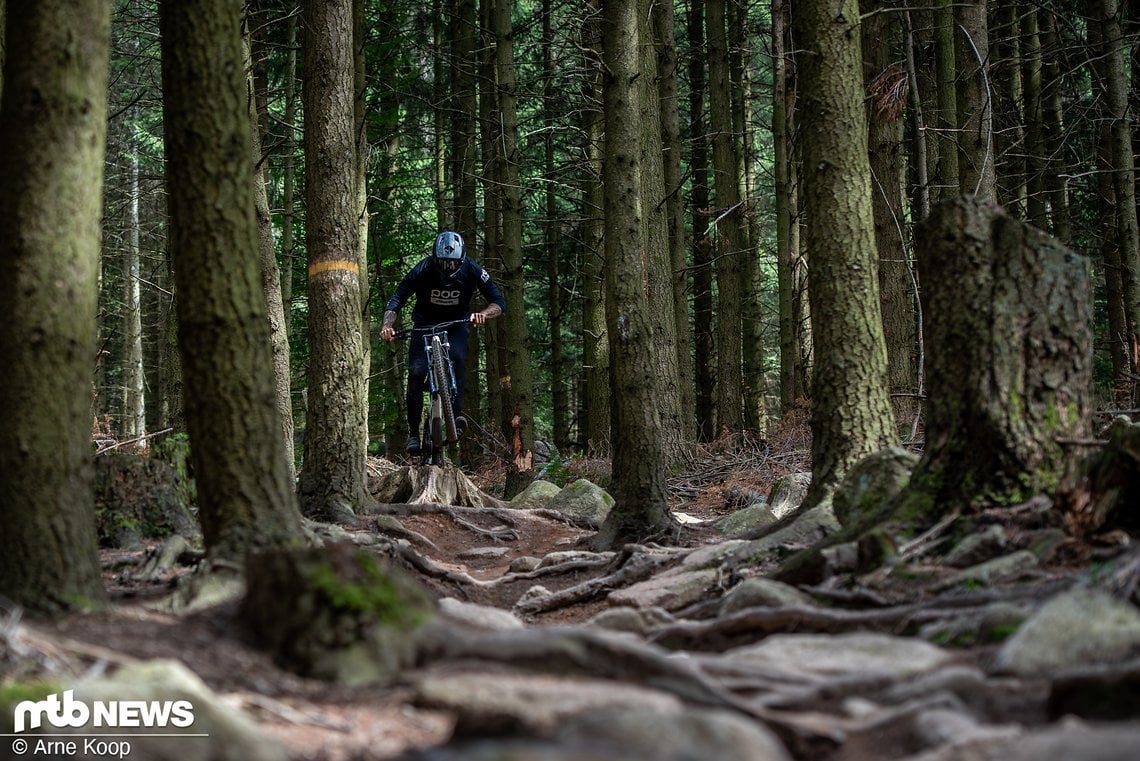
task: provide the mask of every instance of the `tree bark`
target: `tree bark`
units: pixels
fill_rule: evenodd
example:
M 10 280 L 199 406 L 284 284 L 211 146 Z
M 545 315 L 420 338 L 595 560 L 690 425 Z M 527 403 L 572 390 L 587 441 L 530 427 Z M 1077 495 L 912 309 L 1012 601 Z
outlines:
M 718 432 L 739 432 L 743 427 L 743 401 L 740 264 L 744 249 L 739 191 L 740 181 L 732 124 L 727 41 L 726 0 L 706 0 L 707 17 L 710 111 L 713 160 L 713 183 L 715 195 L 715 220 L 717 307 L 717 363 L 716 396 Z
M 534 393 L 526 314 L 522 245 L 522 212 L 519 168 L 518 127 L 512 17 L 513 0 L 498 0 L 494 17 L 496 43 L 495 52 L 499 114 L 502 125 L 502 153 L 499 157 L 501 169 L 502 232 L 503 292 L 511 318 L 501 323 L 507 363 L 504 373 L 510 377 L 509 388 L 503 411 L 504 432 L 510 441 L 516 424 L 521 433 L 521 452 L 513 452 L 516 468 L 521 471 L 530 470 L 534 444 Z
M 547 271 L 547 289 L 548 323 L 550 338 L 550 390 L 554 445 L 561 451 L 568 451 L 570 444 L 570 410 L 563 337 L 563 303 L 560 281 L 559 219 L 557 207 L 555 153 L 555 129 L 558 119 L 555 109 L 555 77 L 553 53 L 553 29 L 551 0 L 542 0 L 543 94 L 542 102 L 544 170 L 545 179 L 544 196 L 545 218 L 543 224 L 543 233 Z
M 848 1 L 839 16 L 828 0 L 813 0 L 796 7 L 795 26 L 803 53 L 801 59 L 801 98 L 803 123 L 828 126 L 806 131 L 803 136 L 805 246 L 812 256 L 808 277 L 815 356 L 811 414 L 813 482 L 804 504 L 813 505 L 832 491 L 848 468 L 862 457 L 896 441 L 887 388 L 887 358 L 880 313 L 866 121 L 861 73 L 861 47 L 855 24 L 859 21 L 859 8 Z
M 1053 234 L 1062 242 L 1068 245 L 1072 237 L 1067 184 L 1067 176 L 1070 172 L 1069 162 L 1065 155 L 1065 123 L 1063 117 L 1061 52 L 1056 30 L 1056 21 L 1053 8 L 1045 8 L 1040 16 L 1043 47 L 1045 51 L 1043 67 L 1044 139 L 1047 158 L 1046 163 L 1045 184 L 1049 200 L 1050 216 Z
M 1066 450 L 1059 439 L 1085 437 L 1090 406 L 1092 326 L 1091 299 L 1086 261 L 1042 232 L 1007 215 L 997 207 L 968 197 L 941 205 L 918 230 L 919 265 L 924 275 L 923 302 L 927 319 L 924 326 L 930 371 L 925 453 L 911 480 L 911 490 L 927 499 L 911 506 L 920 513 L 949 506 L 1017 503 L 1056 486 L 1066 466 Z
M 611 365 L 614 506 L 595 539 L 598 547 L 611 547 L 630 541 L 644 541 L 674 527 L 665 500 L 665 459 L 659 434 L 661 425 L 657 403 L 657 370 L 653 348 L 655 336 L 644 275 L 648 262 L 645 220 L 654 201 L 643 197 L 641 134 L 645 131 L 642 84 L 638 81 L 644 74 L 638 50 L 650 38 L 640 21 L 647 18 L 647 0 L 608 0 L 605 4 L 604 58 L 607 74 L 605 85 L 605 119 L 606 153 L 604 165 L 606 237 L 606 309 Z
M 585 375 L 584 413 L 585 419 L 585 449 L 588 456 L 604 456 L 610 453 L 610 427 L 609 340 L 607 332 L 605 309 L 604 190 L 602 179 L 604 128 L 602 105 L 603 92 L 602 63 L 599 57 L 602 45 L 602 22 L 597 0 L 589 0 L 584 13 L 584 27 L 585 107 L 581 114 L 584 149 L 587 164 L 583 182 L 583 323 Z
M 918 407 L 916 287 L 906 248 L 905 213 L 903 201 L 904 163 L 903 125 L 900 113 L 905 102 L 898 93 L 906 91 L 906 70 L 895 64 L 901 44 L 899 15 L 873 12 L 886 8 L 882 2 L 874 1 L 868 4 L 871 13 L 862 25 L 866 82 L 871 92 L 868 109 L 869 155 L 872 179 L 872 201 L 883 329 L 887 347 L 889 388 L 896 425 L 901 436 L 915 425 Z
M 715 379 L 715 354 L 712 279 L 713 265 L 711 240 L 709 236 L 709 140 L 705 121 L 706 64 L 704 52 L 704 0 L 692 0 L 689 13 L 689 105 L 690 123 L 689 127 L 691 186 L 691 210 L 693 230 L 693 321 L 695 368 L 697 436 L 699 441 L 709 441 L 716 436 Z
M 365 483 L 366 399 L 362 356 L 360 271 L 357 244 L 357 209 L 352 0 L 306 0 L 303 6 L 305 74 L 302 91 L 305 125 L 306 184 L 310 354 L 304 462 L 300 487 L 302 509 L 307 516 L 324 519 L 348 519 L 367 502 Z
M 281 422 L 281 435 L 291 478 L 294 474 L 295 459 L 294 444 L 294 425 L 291 396 L 290 344 L 281 286 L 281 274 L 278 268 L 271 212 L 267 188 L 268 162 L 263 159 L 261 136 L 263 132 L 256 103 L 258 99 L 251 96 L 249 117 L 251 121 L 250 156 L 254 166 L 253 194 L 258 236 L 258 251 L 269 326 L 276 405 Z M 248 81 L 251 94 L 259 78 L 252 75 Z M 250 59 L 246 70 L 253 71 L 255 63 Z M 247 53 L 253 50 L 248 42 Z
M 996 199 L 996 181 L 993 145 L 993 108 L 992 89 L 989 78 L 989 42 L 986 10 L 987 0 L 968 0 L 956 4 L 954 33 L 957 69 L 959 74 L 957 94 L 959 134 L 959 186 L 962 193 L 973 194 L 984 201 Z
M 1030 65 L 1026 57 L 1029 52 L 1023 42 L 1019 17 L 1021 0 L 999 0 L 994 11 L 995 23 L 991 31 L 993 42 L 991 50 L 994 60 L 991 69 L 993 73 L 993 91 L 996 102 L 994 147 L 997 157 L 997 200 L 1009 213 L 1023 219 L 1026 212 L 1027 172 L 1027 158 L 1025 135 L 1027 127 L 1026 118 L 1029 112 L 1028 94 L 1022 72 L 1030 73 Z
M 939 138 L 938 163 L 933 175 L 932 200 L 954 197 L 958 194 L 959 182 L 958 142 L 961 138 L 958 128 L 957 81 L 958 69 L 955 58 L 955 40 L 957 36 L 954 13 L 954 0 L 936 0 L 934 17 L 935 25 L 936 74 L 938 99 L 933 122 Z
M 251 131 L 241 32 L 242 0 L 188 0 L 160 5 L 170 239 L 178 292 L 179 337 L 186 385 L 186 414 L 199 497 L 200 517 L 208 553 L 213 557 L 240 561 L 251 549 L 299 543 L 303 535 L 282 439 L 275 394 L 269 325 L 258 250 L 257 227 L 253 200 L 254 172 L 250 153 Z
M 1022 55 L 1025 129 L 1026 194 L 1025 219 L 1045 232 L 1049 230 L 1044 179 L 1046 152 L 1044 141 L 1044 123 L 1042 93 L 1043 80 L 1041 43 L 1039 31 L 1038 10 L 1031 2 L 1020 13 L 1020 26 L 1023 51 Z
M 7 314 L 0 326 L 0 406 L 5 416 L 5 435 L 0 438 L 0 518 L 4 527 L 4 551 L 0 553 L 0 595 L 34 611 L 53 613 L 98 605 L 104 598 L 96 547 L 91 454 L 91 377 L 95 343 L 96 309 L 110 33 L 110 4 L 104 0 L 11 0 L 6 29 L 8 43 L 0 121 L 0 260 L 0 300 Z

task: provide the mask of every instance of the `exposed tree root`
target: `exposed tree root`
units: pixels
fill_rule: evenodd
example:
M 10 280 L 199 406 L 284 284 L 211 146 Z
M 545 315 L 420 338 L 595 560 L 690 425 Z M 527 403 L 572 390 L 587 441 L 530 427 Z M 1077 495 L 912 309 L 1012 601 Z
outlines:
M 587 601 L 595 598 L 614 589 L 626 586 L 643 580 L 676 561 L 677 557 L 676 553 L 631 552 L 627 547 L 615 560 L 616 570 L 604 576 L 586 581 L 566 589 L 520 603 L 515 606 L 515 612 L 521 615 L 531 615 L 550 611 Z

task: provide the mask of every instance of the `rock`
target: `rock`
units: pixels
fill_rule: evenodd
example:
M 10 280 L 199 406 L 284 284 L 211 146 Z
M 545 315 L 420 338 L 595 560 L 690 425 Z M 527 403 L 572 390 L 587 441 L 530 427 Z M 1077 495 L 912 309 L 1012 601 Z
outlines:
M 787 475 L 774 482 L 769 492 L 768 499 L 768 506 L 777 519 L 781 519 L 786 515 L 798 508 L 805 498 L 810 485 L 812 476 L 810 472 L 799 472 Z
M 130 757 L 155 761 L 286 761 L 290 757 L 277 742 L 260 731 L 251 718 L 213 692 L 192 672 L 179 662 L 170 660 L 155 660 L 124 666 L 110 676 L 102 676 L 77 684 L 74 697 L 84 701 L 109 701 L 130 700 L 166 702 L 187 701 L 192 705 L 193 723 L 188 727 L 155 728 L 155 732 L 178 734 L 205 734 L 209 737 L 148 737 L 144 732 L 130 731 Z
M 417 631 L 435 612 L 426 593 L 412 577 L 395 567 L 385 566 L 377 556 L 346 542 L 317 548 L 266 551 L 249 556 L 246 566 L 247 591 L 239 615 L 261 646 L 268 650 L 279 665 L 296 673 L 352 686 L 378 681 L 409 665 L 416 657 Z
M 667 611 L 658 607 L 639 608 L 631 607 L 616 607 L 602 611 L 586 621 L 583 625 L 612 631 L 633 633 L 645 638 L 657 626 L 670 623 L 675 620 Z
M 1022 731 L 1019 727 L 1011 725 L 993 726 L 980 724 L 976 719 L 963 711 L 943 708 L 936 708 L 921 712 L 914 720 L 915 733 L 920 741 L 928 746 L 934 747 L 952 744 L 973 744 L 1009 741 L 1018 737 Z
M 775 608 L 792 607 L 810 607 L 816 605 L 811 597 L 801 592 L 793 586 L 765 578 L 758 577 L 745 580 L 732 589 L 722 600 L 719 613 L 723 617 L 747 608 L 758 607 L 771 607 Z
M 588 746 L 592 743 L 609 744 L 625 750 L 635 757 L 651 759 L 714 759 L 718 761 L 790 761 L 791 757 L 777 737 L 761 723 L 721 710 L 690 708 L 663 713 L 642 707 L 620 707 L 615 710 L 597 710 L 572 718 L 561 727 L 556 737 L 560 744 Z
M 534 585 L 524 592 L 515 603 L 516 607 L 533 600 L 541 598 L 551 594 L 550 590 L 541 585 Z
M 669 611 L 675 611 L 704 599 L 719 581 L 720 575 L 716 569 L 706 569 L 691 571 L 678 571 L 674 569 L 611 593 L 607 599 L 611 605 L 644 608 L 659 607 Z
M 751 544 L 747 540 L 735 539 L 700 547 L 687 554 L 682 561 L 682 567 L 690 569 L 708 568 L 720 565 L 729 559 L 735 556 L 735 554 Z
M 862 458 L 849 469 L 835 493 L 832 502 L 834 514 L 839 523 L 845 526 L 856 523 L 899 494 L 909 481 L 911 473 L 918 461 L 918 455 L 898 447 L 879 451 Z
M 559 493 L 562 489 L 552 482 L 540 479 L 533 481 L 520 493 L 510 501 L 509 506 L 524 509 L 532 509 L 546 507 L 550 500 Z
M 713 522 L 714 527 L 726 535 L 732 537 L 745 535 L 755 530 L 776 522 L 777 518 L 767 504 L 761 502 L 738 510 Z
M 748 542 L 733 553 L 734 558 L 747 564 L 752 564 L 763 559 L 775 550 L 782 548 L 803 548 L 811 545 L 840 529 L 840 525 L 836 519 L 832 510 L 830 498 L 824 498 L 818 505 L 796 517 L 792 522 L 768 535 Z
M 918 633 L 922 638 L 938 644 L 965 647 L 1003 642 L 1010 637 L 1033 612 L 1032 606 L 1027 603 L 998 601 L 990 604 L 976 612 L 949 612 L 942 618 L 923 625 Z
M 515 616 L 509 612 L 501 609 L 462 601 L 450 597 L 446 597 L 439 600 L 438 604 L 441 613 L 447 618 L 478 629 L 493 630 L 497 631 L 522 628 L 524 624 Z
M 119 452 L 111 452 L 95 457 L 95 508 L 98 540 L 101 546 L 119 548 L 139 548 L 144 539 L 165 537 L 176 534 L 192 538 L 200 535 L 199 527 L 186 500 L 188 491 L 171 464 L 152 458 Z
M 992 559 L 1002 554 L 1006 546 L 1006 537 L 1004 528 L 998 525 L 992 525 L 979 532 L 968 536 L 964 538 L 948 551 L 943 559 L 944 564 L 951 567 L 962 568 L 979 564 Z
M 898 680 L 911 678 L 939 667 L 949 660 L 950 654 L 938 647 L 918 640 L 875 633 L 854 632 L 835 635 L 807 634 L 782 634 L 770 636 L 758 644 L 733 649 L 724 654 L 730 659 L 818 675 L 863 674 L 878 674 Z
M 1010 673 L 1026 677 L 1047 675 L 1085 664 L 1102 663 L 1120 659 L 1140 647 L 1140 612 L 1133 606 L 1091 589 L 1075 589 L 1056 596 L 1044 604 L 1005 644 L 997 654 L 992 670 L 997 673 Z
M 614 505 L 612 496 L 586 479 L 579 479 L 562 489 L 547 502 L 546 507 L 573 518 L 581 519 L 599 528 Z
M 509 566 L 510 573 L 527 573 L 537 569 L 542 559 L 531 556 L 522 556 L 512 560 Z

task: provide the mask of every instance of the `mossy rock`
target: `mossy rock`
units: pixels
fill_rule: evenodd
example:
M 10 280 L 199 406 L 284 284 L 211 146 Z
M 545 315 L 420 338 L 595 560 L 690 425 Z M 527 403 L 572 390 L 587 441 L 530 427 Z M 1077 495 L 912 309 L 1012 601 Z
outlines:
M 270 651 L 279 665 L 299 674 L 349 685 L 379 682 L 412 663 L 416 654 L 416 631 L 432 617 L 435 608 L 426 592 L 414 579 L 368 551 L 346 542 L 315 548 L 276 550 L 255 554 L 246 561 L 247 591 L 241 607 L 241 616 L 261 646 Z

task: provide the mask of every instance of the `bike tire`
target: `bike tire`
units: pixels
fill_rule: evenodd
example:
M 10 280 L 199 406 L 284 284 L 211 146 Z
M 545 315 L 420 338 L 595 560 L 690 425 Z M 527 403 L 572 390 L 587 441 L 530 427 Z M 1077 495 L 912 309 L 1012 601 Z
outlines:
M 438 337 L 433 337 L 432 342 L 433 365 L 431 370 L 433 374 L 442 412 L 443 430 L 446 442 L 450 444 L 458 440 L 458 435 L 450 388 L 451 383 L 447 365 L 449 358 L 445 360 L 442 343 Z

